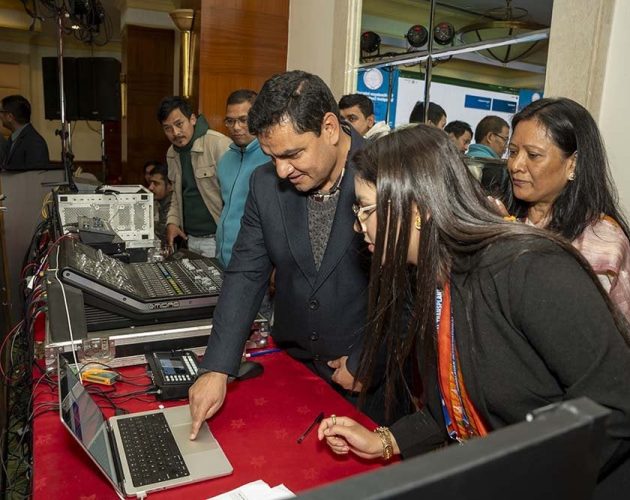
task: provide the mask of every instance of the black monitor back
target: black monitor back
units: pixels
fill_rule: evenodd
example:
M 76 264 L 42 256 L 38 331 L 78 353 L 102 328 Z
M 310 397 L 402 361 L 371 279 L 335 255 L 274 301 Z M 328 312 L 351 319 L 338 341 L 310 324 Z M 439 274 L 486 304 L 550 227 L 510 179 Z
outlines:
M 414 499 L 431 500 L 487 500 L 496 499 L 523 500 L 545 499 L 564 500 L 586 500 L 592 498 L 598 472 L 598 461 L 603 441 L 605 420 L 610 412 L 586 398 L 580 398 L 537 411 L 527 421 L 498 430 L 481 439 L 476 439 L 461 446 L 456 445 L 367 473 L 312 490 L 298 497 L 307 500 L 342 498 L 346 500 Z

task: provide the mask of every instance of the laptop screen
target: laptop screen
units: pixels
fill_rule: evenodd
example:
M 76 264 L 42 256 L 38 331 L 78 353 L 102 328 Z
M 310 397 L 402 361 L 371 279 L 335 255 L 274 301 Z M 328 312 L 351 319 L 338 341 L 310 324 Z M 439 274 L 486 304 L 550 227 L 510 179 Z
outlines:
M 116 486 L 120 483 L 117 476 L 108 435 L 108 426 L 101 410 L 93 398 L 80 383 L 74 366 L 71 367 L 63 357 L 59 355 L 59 376 L 60 414 L 61 420 L 84 448 L 100 466 Z

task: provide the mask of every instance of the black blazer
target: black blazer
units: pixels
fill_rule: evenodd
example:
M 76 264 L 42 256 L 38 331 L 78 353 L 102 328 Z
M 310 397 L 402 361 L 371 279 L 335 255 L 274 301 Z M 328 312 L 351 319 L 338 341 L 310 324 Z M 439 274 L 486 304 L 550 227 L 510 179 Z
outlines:
M 1 168 L 4 164 L 5 158 L 8 153 L 8 149 L 9 145 L 7 141 L 1 133 L 0 134 L 0 166 Z
M 271 271 L 276 267 L 273 336 L 275 341 L 296 358 L 314 361 L 326 379 L 329 374 L 325 362 L 343 355 L 350 355 L 349 369 L 356 370 L 363 328 L 366 318 L 369 257 L 362 235 L 353 231 L 354 217 L 351 207 L 355 199 L 353 167 L 348 163 L 340 187 L 340 194 L 328 244 L 319 271 L 315 267 L 308 227 L 307 195 L 296 190 L 288 181 L 278 178 L 273 164 L 269 163 L 255 170 L 250 179 L 250 191 L 229 266 L 225 273 L 222 291 L 213 317 L 213 331 L 201 366 L 205 369 L 236 375 L 244 345 L 268 284 Z M 363 144 L 363 139 L 353 132 L 350 156 Z
M 10 150 L 7 149 L 7 156 L 3 166 L 7 170 L 37 170 L 50 168 L 48 147 L 43 137 L 33 127 L 29 122 L 21 131 Z

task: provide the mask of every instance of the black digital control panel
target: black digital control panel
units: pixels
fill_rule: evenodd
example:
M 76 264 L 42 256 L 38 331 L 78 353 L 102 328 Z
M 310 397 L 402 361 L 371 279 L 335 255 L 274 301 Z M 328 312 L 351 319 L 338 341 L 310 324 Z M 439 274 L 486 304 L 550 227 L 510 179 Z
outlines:
M 164 351 L 162 352 L 152 352 L 145 355 L 148 363 L 152 379 L 158 389 L 157 398 L 160 400 L 177 399 L 186 398 L 188 394 L 188 389 L 194 382 L 198 372 L 198 366 L 196 357 L 192 351 Z

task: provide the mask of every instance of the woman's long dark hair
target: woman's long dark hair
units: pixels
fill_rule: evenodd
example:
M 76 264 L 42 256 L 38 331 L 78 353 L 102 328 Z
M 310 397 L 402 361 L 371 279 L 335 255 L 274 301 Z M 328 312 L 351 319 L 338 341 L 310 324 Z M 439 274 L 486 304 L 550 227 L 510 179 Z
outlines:
M 521 253 L 536 249 L 541 237 L 553 241 L 576 258 L 600 289 L 622 332 L 626 331 L 621 315 L 612 304 L 588 264 L 568 242 L 560 237 L 524 224 L 504 221 L 492 208 L 480 186 L 469 172 L 458 151 L 444 132 L 428 125 L 419 125 L 396 131 L 371 143 L 355 155 L 358 178 L 377 187 L 377 233 L 371 271 L 368 326 L 357 377 L 362 384 L 364 393 L 373 381 L 376 361 L 382 348 L 387 350 L 385 381 L 386 408 L 389 414 L 408 384 L 403 370 L 412 366 L 422 381 L 436 366 L 435 337 L 436 333 L 435 290 L 444 283 L 455 265 L 458 272 L 466 272 L 475 268 L 481 252 L 495 242 L 507 238 L 520 238 Z M 410 232 L 417 207 L 421 217 L 420 241 L 415 272 L 410 274 L 407 262 Z M 413 396 L 418 396 L 418 386 L 412 388 Z
M 618 197 L 609 169 L 605 148 L 597 125 L 588 111 L 578 103 L 566 98 L 545 98 L 533 102 L 514 116 L 512 122 L 512 131 L 523 121 L 534 120 L 547 131 L 553 142 L 567 157 L 577 152 L 575 168 L 575 180 L 568 182 L 553 204 L 551 216 L 547 229 L 560 234 L 571 241 L 577 238 L 586 227 L 596 222 L 602 214 L 610 216 L 620 225 L 626 236 L 630 238 L 630 232 L 628 223 L 618 207 Z M 528 204 L 511 196 L 509 202 L 508 210 L 519 218 L 527 216 Z

